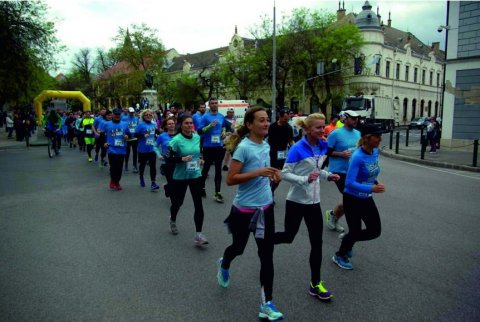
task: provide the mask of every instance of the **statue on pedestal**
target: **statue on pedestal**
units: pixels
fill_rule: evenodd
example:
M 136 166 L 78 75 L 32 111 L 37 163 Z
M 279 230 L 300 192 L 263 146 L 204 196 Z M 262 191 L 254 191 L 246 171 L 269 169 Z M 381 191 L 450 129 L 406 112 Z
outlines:
M 145 84 L 146 88 L 151 89 L 152 89 L 153 85 L 153 77 L 152 73 L 148 70 L 145 74 Z

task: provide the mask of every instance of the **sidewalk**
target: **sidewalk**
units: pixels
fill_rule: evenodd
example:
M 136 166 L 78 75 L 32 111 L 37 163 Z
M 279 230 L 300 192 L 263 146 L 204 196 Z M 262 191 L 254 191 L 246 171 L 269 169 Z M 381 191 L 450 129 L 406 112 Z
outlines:
M 389 148 L 390 134 L 383 135 L 380 150 L 382 155 L 396 159 L 431 166 L 469 171 L 476 172 L 480 172 L 480 156 L 478 156 L 477 167 L 472 167 L 473 159 L 473 146 L 466 148 L 470 150 L 450 149 L 441 147 L 436 154 L 430 154 L 428 146 L 423 161 L 421 158 L 421 149 L 419 137 L 414 135 L 418 134 L 412 131 L 409 141 L 409 146 L 405 147 L 405 136 L 400 136 L 399 153 L 395 155 L 395 133 L 391 151 Z M 26 144 L 24 140 L 20 142 L 13 139 L 8 139 L 4 128 L 0 128 L 0 151 L 6 149 L 26 149 Z M 30 138 L 30 145 L 33 147 L 46 145 L 47 141 L 42 132 L 37 137 L 38 131 Z
M 13 132 L 13 138 L 9 139 L 4 127 L 0 129 L 0 150 L 7 149 L 27 149 L 25 140 L 21 141 L 17 141 L 15 138 L 15 132 Z M 30 139 L 30 145 L 33 147 L 38 146 L 42 146 L 47 144 L 47 138 L 44 136 L 42 131 L 40 129 L 40 135 L 38 129 Z M 38 133 L 38 138 L 37 136 Z
M 429 154 L 430 147 L 428 145 L 423 160 L 421 158 L 421 147 L 419 133 L 411 131 L 408 148 L 405 144 L 404 129 L 400 136 L 398 154 L 395 153 L 396 134 L 394 133 L 392 148 L 390 150 L 390 134 L 383 134 L 380 150 L 382 155 L 396 159 L 431 166 L 453 169 L 476 172 L 480 172 L 480 156 L 477 154 L 477 167 L 473 167 L 473 145 L 459 148 L 452 148 L 442 147 L 438 149 L 436 154 Z

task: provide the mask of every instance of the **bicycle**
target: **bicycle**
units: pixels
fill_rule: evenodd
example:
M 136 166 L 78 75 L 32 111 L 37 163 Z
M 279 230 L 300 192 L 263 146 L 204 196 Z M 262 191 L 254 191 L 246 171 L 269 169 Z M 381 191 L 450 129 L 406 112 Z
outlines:
M 55 156 L 59 154 L 59 151 L 57 143 L 58 138 L 56 134 L 49 131 L 45 131 L 45 135 L 48 139 L 47 149 L 49 158 L 53 158 L 53 156 Z

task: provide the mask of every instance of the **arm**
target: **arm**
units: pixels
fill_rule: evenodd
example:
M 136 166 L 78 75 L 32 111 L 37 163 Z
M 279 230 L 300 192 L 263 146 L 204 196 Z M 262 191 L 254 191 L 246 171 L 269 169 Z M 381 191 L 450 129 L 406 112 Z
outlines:
M 232 159 L 226 181 L 228 186 L 240 184 L 246 182 L 259 176 L 270 177 L 271 180 L 275 180 L 280 178 L 280 171 L 272 167 L 266 167 L 258 169 L 257 170 L 245 173 L 239 173 L 243 167 L 243 163 L 237 160 Z
M 360 158 L 353 158 L 349 166 L 345 182 L 345 186 L 358 191 L 365 193 L 370 193 L 373 191 L 372 188 L 373 184 L 365 184 L 357 182 L 356 179 L 361 166 L 362 166 L 362 162 Z

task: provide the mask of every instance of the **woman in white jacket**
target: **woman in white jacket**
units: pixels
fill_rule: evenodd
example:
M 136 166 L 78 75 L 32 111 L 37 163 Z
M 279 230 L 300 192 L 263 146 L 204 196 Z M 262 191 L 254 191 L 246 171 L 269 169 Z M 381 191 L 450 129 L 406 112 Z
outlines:
M 316 112 L 303 119 L 297 120 L 297 124 L 306 135 L 289 150 L 286 162 L 282 171 L 282 179 L 290 183 L 286 204 L 285 221 L 285 231 L 275 233 L 274 244 L 291 243 L 294 239 L 299 229 L 303 217 L 308 230 L 311 247 L 310 258 L 311 278 L 309 290 L 309 294 L 321 300 L 330 300 L 333 296 L 325 287 L 320 277 L 322 257 L 322 240 L 323 224 L 320 203 L 320 179 L 331 181 L 339 180 L 339 176 L 321 169 L 327 153 L 327 143 L 323 140 L 325 125 L 325 115 Z

